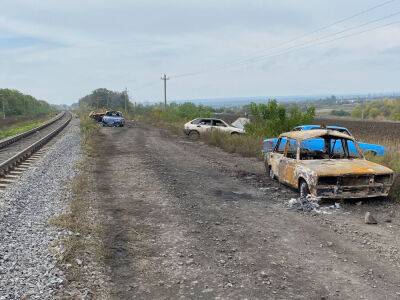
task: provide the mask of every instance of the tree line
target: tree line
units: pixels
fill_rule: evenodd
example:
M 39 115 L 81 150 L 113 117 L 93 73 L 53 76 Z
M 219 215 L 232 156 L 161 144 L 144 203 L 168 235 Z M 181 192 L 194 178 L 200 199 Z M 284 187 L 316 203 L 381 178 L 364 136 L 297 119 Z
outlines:
M 387 99 L 381 100 L 369 101 L 363 104 L 358 104 L 353 110 L 351 115 L 355 118 L 374 119 L 383 119 L 387 120 L 400 121 L 400 99 Z
M 126 91 L 119 92 L 117 91 L 112 91 L 105 88 L 100 88 L 95 90 L 91 93 L 81 98 L 78 103 L 81 108 L 86 108 L 92 110 L 116 110 L 120 111 L 131 112 L 134 110 L 134 106 L 132 102 L 130 102 L 129 97 Z
M 19 116 L 34 116 L 43 114 L 47 114 L 56 110 L 54 107 L 45 101 L 37 99 L 30 95 L 26 95 L 16 90 L 10 89 L 0 89 L 0 112 L 2 117 Z

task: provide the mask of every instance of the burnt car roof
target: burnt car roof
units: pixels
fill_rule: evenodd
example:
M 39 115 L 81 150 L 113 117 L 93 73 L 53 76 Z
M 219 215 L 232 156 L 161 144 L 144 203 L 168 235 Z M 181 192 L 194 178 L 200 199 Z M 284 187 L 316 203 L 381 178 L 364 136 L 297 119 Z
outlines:
M 313 138 L 317 138 L 325 136 L 330 136 L 347 139 L 354 140 L 354 138 L 344 133 L 337 131 L 329 129 L 313 129 L 315 130 L 300 131 L 296 131 L 283 133 L 278 137 L 285 137 L 293 139 L 300 140 L 299 141 Z

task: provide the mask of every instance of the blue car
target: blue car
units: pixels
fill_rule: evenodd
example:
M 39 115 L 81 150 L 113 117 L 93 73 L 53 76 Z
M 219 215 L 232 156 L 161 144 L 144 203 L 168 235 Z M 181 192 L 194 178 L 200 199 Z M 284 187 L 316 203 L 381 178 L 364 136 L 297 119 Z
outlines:
M 363 153 L 369 153 L 375 156 L 383 156 L 385 153 L 385 147 L 380 145 L 361 142 L 358 142 L 358 144 Z M 263 140 L 263 147 L 262 151 L 265 155 L 265 153 L 270 152 L 274 149 L 277 142 L 278 138 L 271 138 Z M 319 125 L 302 125 L 294 128 L 292 131 L 300 131 L 317 129 L 321 129 L 323 127 Z M 336 126 L 326 126 L 327 129 L 335 130 L 348 135 L 352 136 L 348 129 L 344 127 Z M 310 144 L 309 147 L 313 148 L 313 146 L 317 147 L 320 146 L 316 144 L 314 145 Z M 313 143 L 317 143 L 319 142 L 314 140 Z M 348 149 L 351 151 L 354 149 Z
M 125 120 L 123 117 L 122 113 L 117 111 L 109 111 L 103 116 L 102 120 L 102 124 L 103 126 L 118 127 L 123 127 L 125 124 Z

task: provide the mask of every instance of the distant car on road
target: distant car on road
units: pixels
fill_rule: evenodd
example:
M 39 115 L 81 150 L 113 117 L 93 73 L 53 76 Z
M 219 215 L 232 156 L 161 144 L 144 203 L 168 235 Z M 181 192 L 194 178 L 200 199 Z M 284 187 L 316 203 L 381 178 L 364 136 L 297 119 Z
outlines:
M 103 116 L 102 120 L 102 124 L 103 126 L 118 127 L 123 127 L 125 124 L 125 120 L 121 112 L 117 111 L 107 111 L 105 115 Z
M 210 132 L 214 130 L 219 130 L 219 131 L 234 135 L 237 134 L 242 134 L 245 132 L 244 130 L 230 125 L 224 121 L 220 119 L 210 118 L 198 118 L 188 122 L 184 126 L 184 133 L 189 137 L 194 139 L 207 132 Z
M 385 153 L 385 147 L 381 145 L 374 144 L 362 142 L 357 142 L 360 148 L 364 154 L 370 154 L 374 156 L 383 156 Z M 271 151 L 275 146 L 278 139 L 276 138 L 272 138 L 263 140 L 263 150 L 262 150 L 264 154 Z M 302 131 L 311 130 L 324 129 L 319 125 L 302 125 L 296 127 L 291 130 L 294 131 Z M 338 126 L 326 126 L 324 128 L 341 132 L 351 136 L 353 136 L 347 128 Z M 316 147 L 319 147 L 319 144 L 315 144 Z
M 305 197 L 309 194 L 319 198 L 338 199 L 361 198 L 387 196 L 394 180 L 394 173 L 391 169 L 373 162 L 368 161 L 364 158 L 361 150 L 352 136 L 335 130 L 323 129 L 317 129 L 306 131 L 294 131 L 281 134 L 273 150 L 267 153 L 264 161 L 267 172 L 271 178 L 276 178 L 281 182 L 299 190 L 301 197 Z

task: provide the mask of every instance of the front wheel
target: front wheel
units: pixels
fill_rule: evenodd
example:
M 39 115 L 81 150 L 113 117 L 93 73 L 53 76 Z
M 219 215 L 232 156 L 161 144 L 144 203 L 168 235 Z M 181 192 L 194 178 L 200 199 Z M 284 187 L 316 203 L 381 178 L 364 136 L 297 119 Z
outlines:
M 188 136 L 190 136 L 188 137 L 192 140 L 197 140 L 200 136 L 199 132 L 195 131 L 190 131 Z

